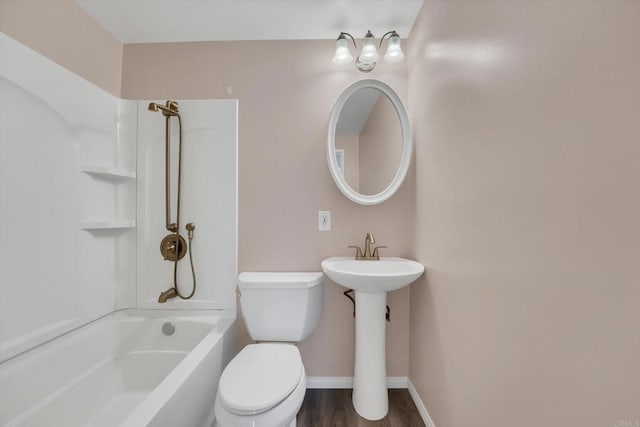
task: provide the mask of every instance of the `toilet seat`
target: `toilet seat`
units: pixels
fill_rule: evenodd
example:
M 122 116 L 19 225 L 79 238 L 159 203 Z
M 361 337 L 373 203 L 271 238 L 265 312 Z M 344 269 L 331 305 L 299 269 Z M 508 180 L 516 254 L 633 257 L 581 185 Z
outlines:
M 249 415 L 240 415 L 233 413 L 223 406 L 218 392 L 215 400 L 214 409 L 216 422 L 215 427 L 296 427 L 296 416 L 302 405 L 306 391 L 306 376 L 304 370 L 299 383 L 291 394 L 276 406 L 262 413 Z
M 294 345 L 277 343 L 249 344 L 231 361 L 222 374 L 219 384 L 218 393 L 221 404 L 230 412 L 240 415 L 254 415 L 270 410 L 288 397 L 299 384 L 304 373 L 304 369 L 299 351 Z

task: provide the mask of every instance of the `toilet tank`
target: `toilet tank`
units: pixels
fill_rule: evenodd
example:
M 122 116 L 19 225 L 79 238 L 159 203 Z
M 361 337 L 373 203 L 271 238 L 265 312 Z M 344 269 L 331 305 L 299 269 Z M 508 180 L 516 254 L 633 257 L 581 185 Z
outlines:
M 251 338 L 257 341 L 267 341 L 298 342 L 308 337 L 318 324 L 322 303 L 322 285 L 324 277 L 322 272 L 242 272 L 238 278 L 239 297 L 242 315 Z

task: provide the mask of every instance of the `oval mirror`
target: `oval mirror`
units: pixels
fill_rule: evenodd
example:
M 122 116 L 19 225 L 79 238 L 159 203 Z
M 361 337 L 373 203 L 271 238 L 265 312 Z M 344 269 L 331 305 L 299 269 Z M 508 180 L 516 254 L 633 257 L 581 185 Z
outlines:
M 412 153 L 412 141 L 408 116 L 401 99 L 391 87 L 380 81 L 372 79 L 366 79 L 351 84 L 340 95 L 336 101 L 331 113 L 328 132 L 327 159 L 329 168 L 334 181 L 343 194 L 352 201 L 364 205 L 374 205 L 384 202 L 394 194 L 403 182 L 408 170 Z

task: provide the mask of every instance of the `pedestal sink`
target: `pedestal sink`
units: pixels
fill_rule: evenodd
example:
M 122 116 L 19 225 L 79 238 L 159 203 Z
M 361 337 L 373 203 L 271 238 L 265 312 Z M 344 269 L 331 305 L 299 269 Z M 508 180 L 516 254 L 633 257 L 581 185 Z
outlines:
M 332 257 L 322 261 L 321 265 L 324 272 L 335 283 L 355 291 L 356 309 L 356 332 L 353 401 L 354 407 L 361 416 L 370 420 L 382 419 L 388 413 L 388 401 L 385 352 L 385 341 L 386 329 L 385 320 L 387 292 L 399 289 L 415 281 L 424 271 L 424 266 L 416 261 L 393 257 L 382 257 L 378 260 L 356 260 L 351 257 Z

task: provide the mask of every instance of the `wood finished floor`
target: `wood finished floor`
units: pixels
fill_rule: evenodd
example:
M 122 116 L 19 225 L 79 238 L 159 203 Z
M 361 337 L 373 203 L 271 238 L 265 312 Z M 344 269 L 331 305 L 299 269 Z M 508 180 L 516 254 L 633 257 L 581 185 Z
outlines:
M 301 409 L 298 414 L 297 421 L 297 427 L 367 427 L 371 426 L 382 427 L 421 427 L 425 426 L 407 389 L 389 389 L 389 412 L 386 417 L 378 421 L 369 421 L 361 417 L 356 413 L 352 403 L 352 389 L 308 389 Z

